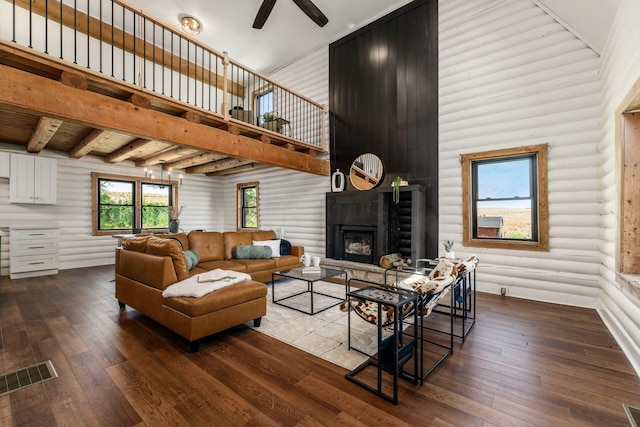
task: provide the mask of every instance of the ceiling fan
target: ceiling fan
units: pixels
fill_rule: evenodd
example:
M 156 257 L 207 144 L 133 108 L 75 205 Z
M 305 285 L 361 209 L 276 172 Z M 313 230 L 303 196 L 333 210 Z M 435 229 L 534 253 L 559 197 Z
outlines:
M 319 26 L 322 27 L 328 23 L 328 19 L 311 0 L 293 0 L 296 5 L 310 18 Z M 263 1 L 257 14 L 253 24 L 253 28 L 260 29 L 263 27 L 273 8 L 277 0 L 263 0 Z

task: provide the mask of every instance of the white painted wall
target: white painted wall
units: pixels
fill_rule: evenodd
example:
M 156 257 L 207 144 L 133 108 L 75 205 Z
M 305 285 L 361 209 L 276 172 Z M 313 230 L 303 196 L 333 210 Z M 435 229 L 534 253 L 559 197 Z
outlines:
M 455 247 L 457 257 L 477 253 L 482 264 L 478 271 L 478 289 L 496 293 L 506 286 L 508 295 L 582 306 L 595 307 L 598 290 L 599 198 L 598 187 L 599 178 L 597 153 L 599 104 L 599 56 L 530 0 L 514 0 L 498 4 L 491 0 L 466 1 L 456 0 L 440 0 L 439 5 L 439 26 L 440 112 L 439 116 L 440 172 L 440 238 L 462 242 L 462 188 L 460 154 L 527 145 L 549 144 L 550 252 L 539 252 L 476 248 Z
M 600 111 L 601 134 L 597 147 L 600 179 L 599 234 L 600 263 L 599 268 L 601 290 L 599 295 L 598 306 L 601 315 L 631 361 L 636 371 L 640 373 L 640 301 L 617 284 L 615 278 L 616 225 L 619 212 L 617 198 L 616 177 L 619 172 L 616 168 L 615 149 L 615 113 L 635 82 L 640 78 L 640 28 L 637 24 L 637 19 L 640 15 L 640 2 L 633 0 L 621 0 L 611 33 L 604 48 L 601 72 L 602 78 L 602 97 Z

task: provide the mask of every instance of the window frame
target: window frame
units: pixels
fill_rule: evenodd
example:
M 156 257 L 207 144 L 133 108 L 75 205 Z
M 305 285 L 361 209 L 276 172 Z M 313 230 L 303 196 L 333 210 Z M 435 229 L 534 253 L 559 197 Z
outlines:
M 259 230 L 260 222 L 259 197 L 259 184 L 258 180 L 253 182 L 239 183 L 237 185 L 237 218 L 236 222 L 238 231 L 255 231 Z M 256 227 L 245 227 L 243 221 L 244 218 L 243 213 L 243 209 L 249 208 L 244 206 L 244 191 L 249 188 L 255 188 L 256 194 L 255 206 L 256 214 Z
M 148 179 L 140 177 L 110 174 L 106 173 L 92 172 L 92 235 L 97 236 L 105 236 L 129 233 L 133 233 L 135 229 L 142 229 L 142 184 L 158 184 L 158 180 Z M 122 182 L 133 183 L 134 217 L 134 224 L 132 228 L 128 228 L 108 230 L 99 230 L 100 200 L 100 192 L 99 183 L 101 180 L 122 181 Z M 171 185 L 170 198 L 170 203 L 178 205 L 178 182 L 173 180 L 166 180 L 166 185 Z M 154 228 L 149 230 L 166 232 L 170 229 L 166 228 Z
M 463 246 L 518 250 L 549 251 L 549 232 L 547 161 L 548 144 L 527 146 L 465 154 L 461 155 L 462 168 L 463 238 Z M 535 185 L 536 213 L 532 219 L 532 240 L 494 238 L 475 238 L 474 226 L 476 222 L 475 213 L 473 172 L 474 164 L 492 160 L 499 161 L 522 158 L 528 156 L 535 156 L 536 169 L 531 171 L 535 182 L 530 180 L 531 184 Z
M 271 112 L 275 113 L 275 105 L 276 103 L 274 86 L 270 83 L 259 88 L 253 92 L 253 109 L 255 112 L 255 116 L 257 119 L 257 123 L 260 124 L 263 122 L 263 117 L 264 113 Z M 268 93 L 272 93 L 272 103 L 271 110 L 267 111 L 260 111 L 259 104 L 260 106 L 260 98 L 268 94 Z

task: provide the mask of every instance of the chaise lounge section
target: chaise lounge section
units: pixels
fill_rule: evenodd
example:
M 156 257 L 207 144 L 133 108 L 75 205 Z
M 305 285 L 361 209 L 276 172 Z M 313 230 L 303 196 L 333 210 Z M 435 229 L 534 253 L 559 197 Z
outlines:
M 116 296 L 122 310 L 128 305 L 190 341 L 192 351 L 196 351 L 202 338 L 252 320 L 255 326 L 259 326 L 261 317 L 266 315 L 266 303 L 267 287 L 264 282 L 270 280 L 272 272 L 301 266 L 300 257 L 304 252 L 304 248 L 297 246 L 290 247 L 290 253 L 277 254 L 266 251 L 272 257 L 255 259 L 239 259 L 234 257 L 244 247 L 267 245 L 273 249 L 282 244 L 272 231 L 240 232 L 215 232 L 193 231 L 187 234 L 181 233 L 170 235 L 143 235 L 122 240 L 122 247 L 116 249 Z M 252 280 L 244 280 L 197 298 L 185 296 L 165 298 L 162 294 L 168 287 L 181 281 L 217 269 L 249 274 Z M 200 261 L 190 267 L 188 258 Z

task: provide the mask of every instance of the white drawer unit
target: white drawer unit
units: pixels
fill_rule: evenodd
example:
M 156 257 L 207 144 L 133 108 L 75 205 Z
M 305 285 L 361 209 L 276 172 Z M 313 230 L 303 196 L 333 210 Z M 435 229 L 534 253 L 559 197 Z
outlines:
M 11 229 L 10 234 L 10 277 L 14 279 L 54 274 L 58 274 L 58 251 L 59 229 L 53 228 L 46 229 Z

